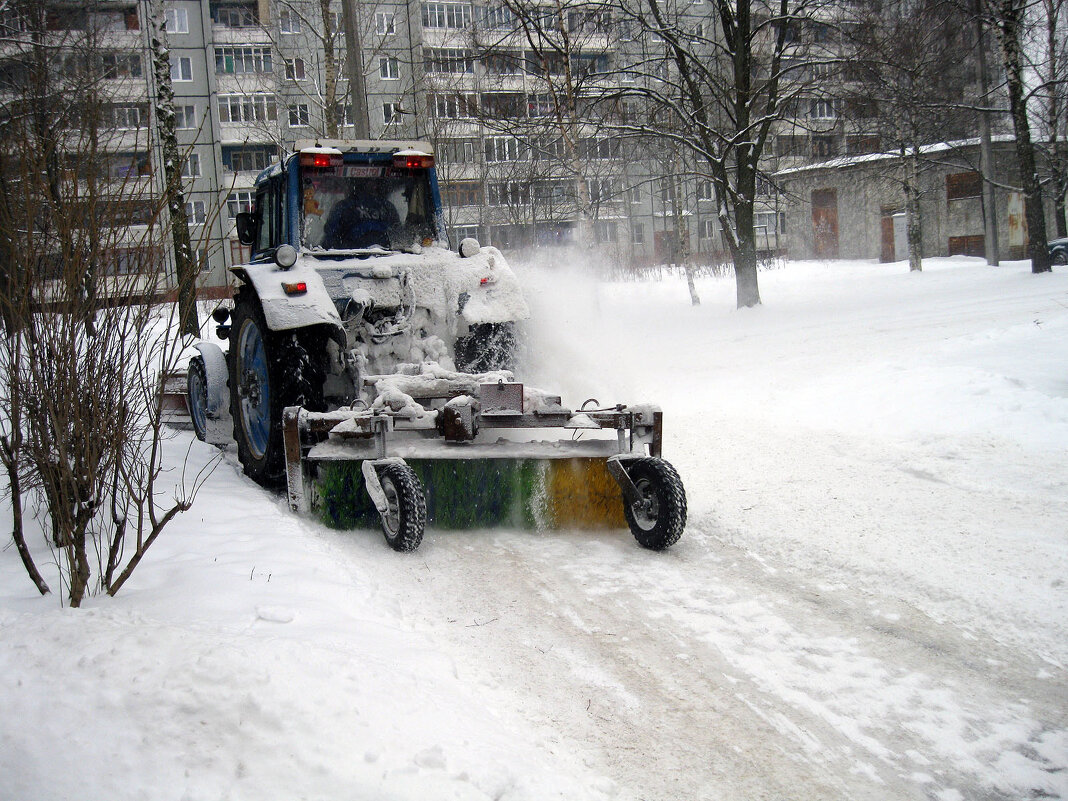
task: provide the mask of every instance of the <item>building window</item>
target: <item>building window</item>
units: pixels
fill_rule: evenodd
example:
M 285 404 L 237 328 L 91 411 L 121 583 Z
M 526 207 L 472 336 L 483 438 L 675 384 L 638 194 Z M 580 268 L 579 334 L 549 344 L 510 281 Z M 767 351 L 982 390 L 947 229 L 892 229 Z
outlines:
M 113 179 L 121 179 L 148 176 L 152 174 L 151 160 L 148 153 L 141 152 L 110 153 L 103 157 L 104 165 L 104 172 L 107 177 Z
M 267 168 L 273 159 L 273 152 L 269 149 L 261 148 L 233 150 L 227 153 L 224 148 L 223 159 L 225 164 L 228 160 L 229 169 L 235 172 L 259 172 Z
M 376 26 L 376 34 L 384 36 L 395 35 L 395 14 L 391 12 L 376 12 L 375 18 Z
M 633 204 L 638 204 L 642 202 L 642 196 L 641 186 L 636 185 L 627 188 L 626 193 L 628 201 Z
M 594 227 L 595 239 L 597 243 L 611 243 L 616 241 L 617 235 L 617 223 L 614 221 L 596 221 Z
M 238 94 L 218 95 L 220 121 L 224 123 L 230 123 L 273 121 L 277 120 L 277 102 L 274 94 L 266 93 L 255 93 L 246 95 Z
M 441 119 L 464 119 L 473 117 L 477 106 L 474 94 L 433 94 L 428 97 L 432 116 Z
M 645 244 L 645 228 L 643 223 L 636 222 L 631 225 L 631 235 L 632 243 L 636 245 L 641 245 Z
M 444 200 L 446 204 L 451 207 L 457 207 L 476 206 L 481 205 L 481 199 L 480 184 L 477 182 L 461 182 L 451 184 L 446 187 Z
M 846 148 L 848 154 L 855 155 L 878 153 L 881 146 L 881 141 L 879 136 L 875 135 L 851 135 L 846 137 Z
M 946 175 L 946 183 L 947 201 L 968 198 L 980 197 L 982 193 L 982 178 L 981 173 L 974 171 Z
M 175 107 L 175 123 L 177 129 L 194 129 L 197 127 L 196 118 L 196 110 L 194 105 L 180 105 Z
M 422 19 L 424 28 L 453 29 L 465 29 L 472 23 L 472 5 L 465 3 L 451 3 L 431 2 L 422 4 Z
M 760 212 L 754 214 L 754 227 L 757 234 L 765 234 L 769 235 L 778 233 L 777 225 L 778 219 L 778 214 L 774 212 Z
M 185 203 L 185 209 L 188 223 L 191 225 L 202 225 L 207 221 L 206 204 L 204 201 L 191 201 Z
M 699 239 L 710 240 L 714 238 L 716 231 L 716 220 L 713 218 L 701 219 L 698 224 L 698 233 Z
M 239 74 L 270 73 L 273 69 L 272 54 L 269 47 L 238 46 L 215 47 L 216 74 Z
M 521 53 L 515 52 L 505 52 L 492 52 L 484 55 L 481 60 L 483 66 L 488 74 L 499 75 L 517 75 L 522 74 L 524 61 Z
M 383 104 L 383 124 L 400 123 L 400 105 L 396 103 L 388 102 Z
M 586 139 L 581 141 L 580 145 L 583 155 L 586 160 L 603 160 L 616 159 L 620 157 L 620 143 L 619 139 L 613 139 L 606 138 L 602 139 Z
M 696 195 L 698 200 L 713 200 L 713 189 L 712 182 L 708 180 L 698 180 L 696 187 Z
M 243 190 L 230 193 L 227 200 L 227 208 L 230 218 L 236 218 L 238 213 L 251 212 L 253 203 L 252 192 Z
M 169 8 L 165 10 L 165 31 L 170 34 L 185 34 L 189 32 L 188 21 L 188 13 L 186 9 L 173 8 Z
M 474 71 L 474 62 L 472 50 L 456 48 L 427 48 L 424 52 L 424 65 L 426 72 L 441 74 L 468 74 Z
M 301 58 L 285 59 L 285 74 L 287 79 L 297 81 L 305 80 L 306 76 L 305 67 L 305 61 Z
M 551 116 L 554 112 L 555 107 L 552 96 L 548 94 L 530 94 L 527 99 L 528 111 L 528 116 L 532 117 Z
M 306 127 L 310 125 L 309 105 L 304 104 L 289 105 L 288 112 L 289 125 L 292 127 Z
M 484 27 L 491 30 L 514 30 L 516 27 L 516 19 L 511 9 L 502 5 L 483 8 L 483 15 L 482 19 Z
M 487 185 L 487 204 L 493 206 L 518 206 L 523 204 L 526 196 L 525 185 L 518 182 L 506 182 L 502 183 L 491 183 Z
M 591 203 L 608 203 L 617 200 L 619 196 L 619 191 L 616 178 L 591 178 L 587 184 Z
M 192 75 L 191 58 L 187 57 L 180 57 L 171 60 L 170 67 L 170 74 L 172 82 L 185 82 L 192 81 Z
M 782 156 L 799 156 L 804 154 L 807 148 L 807 137 L 800 135 L 780 135 L 776 137 L 776 154 Z
M 136 130 L 147 125 L 148 121 L 148 105 L 116 105 L 112 107 L 113 123 L 114 128 L 118 130 Z
M 446 164 L 475 164 L 478 145 L 478 141 L 473 139 L 453 139 L 441 141 L 439 149 L 442 159 Z
M 386 80 L 394 80 L 399 79 L 399 62 L 397 58 L 393 57 L 380 57 L 379 61 L 380 71 L 380 78 Z
M 490 163 L 524 161 L 529 160 L 529 148 L 525 142 L 511 137 L 488 137 L 484 144 L 485 160 Z
M 280 32 L 283 34 L 295 34 L 301 32 L 301 21 L 299 15 L 294 11 L 290 9 L 282 9 L 279 13 Z
M 466 226 L 453 226 L 451 233 L 455 247 L 466 238 L 471 238 L 478 239 L 479 235 L 479 229 L 477 225 L 470 225 Z
M 103 78 L 108 79 L 138 78 L 142 77 L 142 64 L 140 55 L 133 53 L 105 53 L 100 56 Z
M 809 117 L 813 119 L 835 119 L 837 115 L 835 107 L 835 103 L 832 99 L 824 98 L 812 98 L 810 101 Z
M 214 25 L 226 28 L 245 28 L 258 26 L 259 22 L 255 3 L 244 3 L 216 4 L 212 3 L 211 8 L 211 14 Z
M 836 137 L 830 136 L 812 136 L 812 148 L 813 156 L 818 157 L 832 157 L 838 155 L 838 141 Z
M 184 159 L 182 169 L 182 177 L 189 178 L 201 177 L 201 167 L 200 156 L 195 153 L 188 153 Z

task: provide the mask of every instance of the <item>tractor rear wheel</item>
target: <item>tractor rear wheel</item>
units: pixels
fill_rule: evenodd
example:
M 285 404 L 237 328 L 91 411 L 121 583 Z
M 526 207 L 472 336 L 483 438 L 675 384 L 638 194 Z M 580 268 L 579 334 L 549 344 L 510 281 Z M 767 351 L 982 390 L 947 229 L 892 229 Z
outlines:
M 322 389 L 325 378 L 325 368 L 312 352 L 319 341 L 312 330 L 273 332 L 267 326 L 259 300 L 251 290 L 243 289 L 237 295 L 231 321 L 229 369 L 234 438 L 238 446 L 238 456 L 246 474 L 263 486 L 274 488 L 285 484 L 285 466 L 281 419 L 286 406 L 300 405 L 313 411 L 323 411 Z
M 687 515 L 687 503 L 685 491 L 680 478 L 671 464 L 661 459 L 652 457 L 642 457 L 626 463 L 624 467 L 638 491 L 640 498 L 635 504 L 624 501 L 624 516 L 633 535 L 640 545 L 651 550 L 664 550 L 677 542 L 685 527 Z
M 252 292 L 238 292 L 232 314 L 230 356 L 231 411 L 234 423 L 234 438 L 238 447 L 238 457 L 246 474 L 259 484 L 270 487 L 278 486 L 283 475 L 283 453 L 280 420 L 283 407 L 278 396 L 280 374 L 273 362 L 276 356 L 273 341 L 258 300 Z

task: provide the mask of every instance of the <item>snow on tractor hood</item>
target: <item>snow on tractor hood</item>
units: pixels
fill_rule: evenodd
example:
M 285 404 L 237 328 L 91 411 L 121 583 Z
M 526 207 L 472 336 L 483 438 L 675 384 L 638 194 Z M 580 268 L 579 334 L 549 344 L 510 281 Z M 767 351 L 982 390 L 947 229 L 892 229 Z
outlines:
M 415 253 L 406 252 L 336 258 L 320 251 L 302 252 L 292 268 L 285 270 L 274 264 L 249 265 L 245 271 L 260 297 L 268 327 L 275 331 L 323 323 L 340 326 L 339 305 L 343 309 L 351 295 L 346 275 L 365 277 L 364 286 L 407 275 L 417 305 L 443 320 L 459 317 L 469 324 L 509 322 L 528 319 L 529 310 L 517 278 L 500 251 L 492 247 L 483 247 L 479 253 L 465 258 L 453 251 L 438 247 L 426 247 Z M 303 282 L 307 290 L 299 295 L 287 294 L 283 285 Z M 395 289 L 383 285 L 381 301 L 387 304 Z

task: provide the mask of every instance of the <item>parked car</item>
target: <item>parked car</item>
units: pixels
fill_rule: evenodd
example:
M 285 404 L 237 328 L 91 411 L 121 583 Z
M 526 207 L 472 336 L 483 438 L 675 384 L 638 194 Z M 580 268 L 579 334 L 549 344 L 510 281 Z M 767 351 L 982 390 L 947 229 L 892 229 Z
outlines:
M 1068 238 L 1060 238 L 1048 242 L 1048 249 L 1051 263 L 1057 265 L 1064 265 L 1068 264 Z

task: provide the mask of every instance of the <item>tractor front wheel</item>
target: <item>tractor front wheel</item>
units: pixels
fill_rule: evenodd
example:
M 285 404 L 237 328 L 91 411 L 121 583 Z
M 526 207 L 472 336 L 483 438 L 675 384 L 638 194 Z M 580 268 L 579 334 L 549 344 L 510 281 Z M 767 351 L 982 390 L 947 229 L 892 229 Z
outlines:
M 207 381 L 205 364 L 202 356 L 195 356 L 190 359 L 187 369 L 187 405 L 195 434 L 200 441 L 207 441 Z
M 638 491 L 639 499 L 633 503 L 624 501 L 624 516 L 633 535 L 640 545 L 651 550 L 664 550 L 677 542 L 685 527 L 687 515 L 687 501 L 684 487 L 678 474 L 671 464 L 661 459 L 652 457 L 642 457 L 626 463 L 625 469 Z

